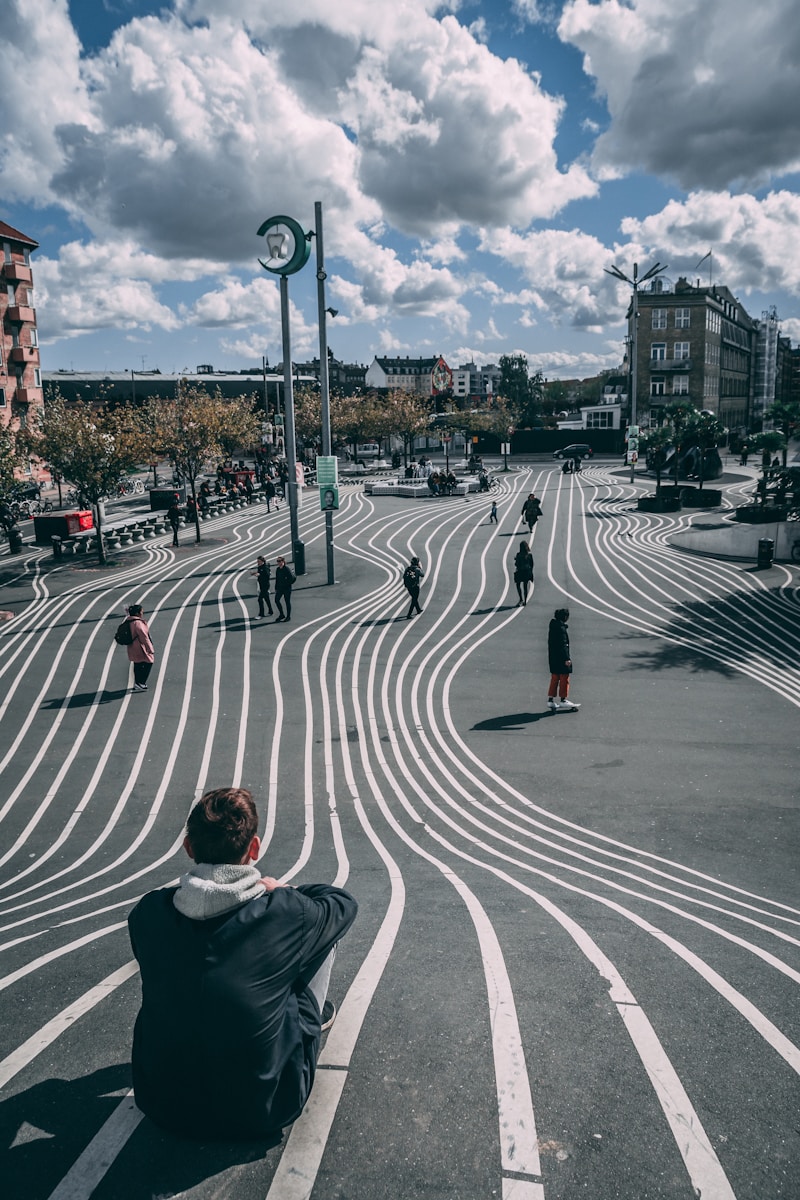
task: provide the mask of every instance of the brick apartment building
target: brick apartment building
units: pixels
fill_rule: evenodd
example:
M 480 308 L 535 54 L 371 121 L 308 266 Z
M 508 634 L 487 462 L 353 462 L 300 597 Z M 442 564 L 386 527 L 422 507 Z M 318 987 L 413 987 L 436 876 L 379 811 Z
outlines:
M 38 248 L 38 243 L 0 220 L 1 277 L 0 282 L 0 423 L 5 427 L 24 428 L 34 420 L 36 412 L 43 404 L 43 395 L 30 253 Z

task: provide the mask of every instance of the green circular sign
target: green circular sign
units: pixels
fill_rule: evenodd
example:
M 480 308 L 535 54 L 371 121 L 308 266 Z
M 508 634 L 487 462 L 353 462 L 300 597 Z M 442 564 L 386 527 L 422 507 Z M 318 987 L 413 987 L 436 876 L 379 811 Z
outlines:
M 258 235 L 265 237 L 268 251 L 267 258 L 258 260 L 267 271 L 281 275 L 293 274 L 302 268 L 307 261 L 310 253 L 310 243 L 298 222 L 291 218 L 281 214 L 267 219 L 259 228 Z

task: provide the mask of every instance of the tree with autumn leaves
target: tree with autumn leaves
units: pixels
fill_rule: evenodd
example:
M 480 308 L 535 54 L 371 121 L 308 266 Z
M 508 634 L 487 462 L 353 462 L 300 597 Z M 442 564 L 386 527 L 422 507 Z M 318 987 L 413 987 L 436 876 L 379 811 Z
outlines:
M 102 525 L 102 500 L 116 494 L 120 480 L 136 468 L 148 452 L 147 436 L 138 409 L 125 405 L 114 408 L 103 405 L 96 407 L 86 401 L 66 402 L 57 389 L 38 414 L 36 426 L 24 431 L 27 448 L 49 464 L 51 468 L 74 485 L 82 503 L 93 508 L 100 563 L 106 562 Z
M 233 399 L 224 399 L 218 389 L 211 395 L 204 388 L 181 381 L 175 397 L 167 399 L 154 398 L 142 409 L 142 423 L 147 431 L 149 449 L 154 449 L 167 458 L 188 483 L 194 500 L 196 542 L 201 540 L 196 484 L 198 478 L 211 464 L 224 458 L 237 448 L 248 449 L 259 443 L 261 433 L 260 418 L 255 414 L 253 398 L 243 396 Z

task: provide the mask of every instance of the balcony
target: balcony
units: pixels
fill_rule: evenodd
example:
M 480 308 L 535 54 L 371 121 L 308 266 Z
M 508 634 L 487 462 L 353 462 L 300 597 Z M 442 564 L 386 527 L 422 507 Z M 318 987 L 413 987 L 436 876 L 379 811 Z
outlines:
M 34 309 L 30 307 L 21 305 L 12 305 L 8 307 L 6 315 L 8 320 L 15 323 L 35 323 L 36 318 Z
M 18 404 L 34 404 L 42 402 L 42 389 L 34 387 L 24 387 L 17 386 L 13 398 L 14 402 Z
M 2 275 L 5 280 L 20 282 L 30 285 L 32 284 L 32 272 L 31 267 L 21 263 L 15 262 L 6 262 L 2 264 Z
M 693 361 L 689 358 L 670 358 L 656 359 L 652 358 L 648 361 L 651 372 L 670 371 L 690 371 Z
M 28 346 L 15 346 L 10 349 L 8 353 L 9 361 L 16 363 L 30 364 L 35 366 L 39 364 L 39 352 L 38 347 Z

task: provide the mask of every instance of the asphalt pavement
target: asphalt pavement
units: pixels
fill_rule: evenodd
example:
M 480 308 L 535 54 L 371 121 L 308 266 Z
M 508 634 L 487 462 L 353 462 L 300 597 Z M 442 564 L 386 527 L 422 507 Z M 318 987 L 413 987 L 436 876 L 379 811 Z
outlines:
M 365 496 L 361 484 L 343 485 L 335 526 L 336 585 L 327 586 L 324 521 L 312 493 L 299 512 L 308 572 L 297 580 L 290 624 L 256 620 L 255 558 L 290 552 L 288 514 L 253 506 L 206 522 L 199 546 L 186 530 L 176 551 L 164 537 L 115 553 L 106 570 L 88 558 L 56 564 L 45 547 L 0 559 L 0 1095 L 3 1200 L 218 1200 L 417 1200 L 693 1200 L 795 1200 L 800 1193 L 800 1060 L 797 734 L 800 703 L 798 573 L 792 563 L 757 572 L 751 564 L 681 552 L 675 538 L 703 513 L 639 514 L 634 499 L 653 485 L 599 461 L 572 477 L 543 460 L 497 476 L 498 525 L 489 524 L 490 496 L 407 499 Z M 339 1005 L 307 1110 L 279 1145 L 179 1142 L 144 1120 L 130 1097 L 130 1038 L 141 992 L 124 922 L 137 897 L 185 870 L 181 828 L 194 798 L 209 786 L 249 785 L 261 811 L 265 871 L 288 881 L 336 881 L 359 898 L 359 918 L 338 952 L 331 990 Z M 132 694 L 126 655 L 111 639 L 127 602 L 144 603 L 158 655 L 147 694 Z M 548 712 L 547 626 L 555 608 L 569 607 L 576 714 Z M 527 606 L 517 608 L 512 556 L 527 534 L 519 510 L 534 489 L 545 513 L 534 529 L 535 586 Z M 423 561 L 422 615 L 407 621 L 401 568 L 412 553 Z M 728 507 L 752 488 L 752 473 L 731 471 L 723 486 Z

